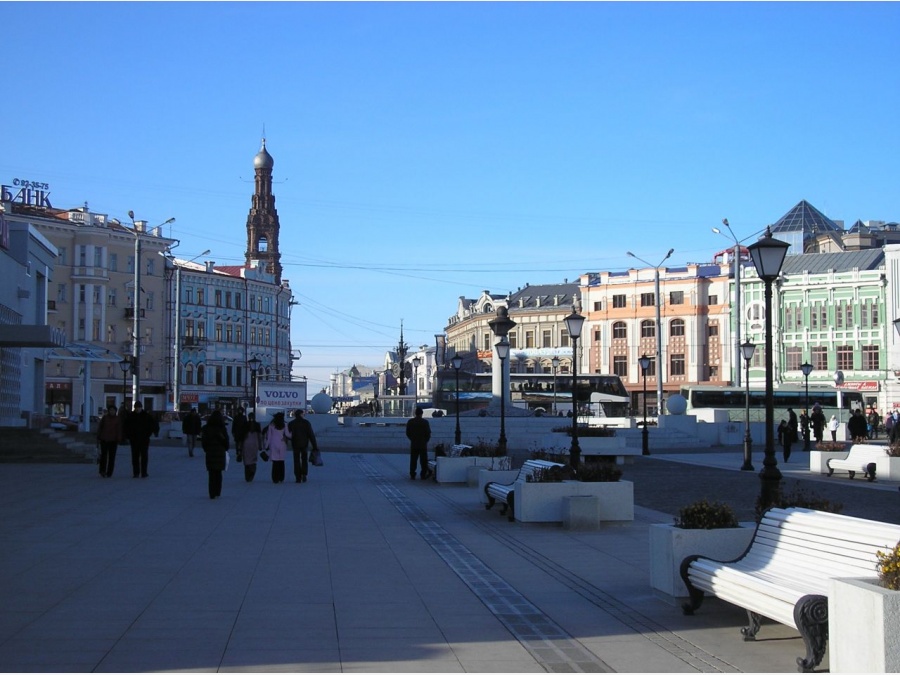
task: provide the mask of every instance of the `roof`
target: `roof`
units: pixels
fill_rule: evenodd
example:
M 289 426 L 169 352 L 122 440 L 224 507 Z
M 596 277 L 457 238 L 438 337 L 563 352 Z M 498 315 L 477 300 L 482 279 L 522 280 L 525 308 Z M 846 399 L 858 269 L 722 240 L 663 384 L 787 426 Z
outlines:
M 785 259 L 782 269 L 783 274 L 824 273 L 829 271 L 840 272 L 850 271 L 855 269 L 864 270 L 874 270 L 884 265 L 884 252 L 882 248 L 856 251 L 825 253 L 818 253 L 789 256 Z
M 508 306 L 511 312 L 515 309 L 544 308 L 552 306 L 571 307 L 575 302 L 578 296 L 579 285 L 575 283 L 564 283 L 562 284 L 528 285 L 510 295 Z
M 843 229 L 805 200 L 802 200 L 770 227 L 772 234 L 791 232 L 803 232 L 804 238 L 827 232 L 843 232 Z
M 241 277 L 241 270 L 247 269 L 247 266 L 243 265 L 239 265 L 237 266 L 214 266 L 214 270 L 217 272 L 229 275 L 230 276 Z

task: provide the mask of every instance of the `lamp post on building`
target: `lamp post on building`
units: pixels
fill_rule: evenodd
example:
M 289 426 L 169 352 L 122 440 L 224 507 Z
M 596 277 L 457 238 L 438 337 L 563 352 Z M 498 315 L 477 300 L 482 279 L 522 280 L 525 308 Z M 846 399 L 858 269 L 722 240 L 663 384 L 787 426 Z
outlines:
M 256 357 L 252 357 L 248 362 L 248 367 L 251 373 L 251 378 L 253 385 L 253 399 L 252 406 L 254 415 L 255 417 L 258 395 L 258 381 L 257 374 L 261 364 L 261 360 Z
M 734 311 L 735 329 L 734 333 L 735 337 L 734 360 L 734 384 L 737 388 L 741 386 L 740 360 L 742 345 L 741 344 L 741 322 L 742 318 L 741 309 L 741 283 L 740 244 L 731 227 L 726 217 L 722 221 L 723 225 L 727 228 L 735 244 L 733 253 L 734 263 L 735 295 Z M 721 235 L 727 238 L 727 235 L 718 228 L 712 228 L 713 232 Z
M 657 352 L 656 359 L 657 397 L 657 415 L 660 416 L 664 414 L 663 398 L 663 384 L 664 376 L 663 361 L 662 338 L 661 306 L 660 285 L 660 277 L 659 270 L 662 265 L 673 253 L 674 249 L 671 247 L 665 256 L 658 265 L 654 266 L 630 251 L 626 252 L 628 256 L 632 257 L 648 266 L 653 268 L 655 273 L 655 298 L 656 320 L 656 330 Z
M 455 373 L 455 415 L 456 419 L 455 436 L 455 444 L 460 446 L 461 442 L 460 415 L 460 399 L 459 378 L 459 374 L 463 359 L 459 354 L 455 354 L 450 360 Z
M 759 475 L 761 480 L 760 509 L 765 511 L 778 501 L 782 475 L 777 466 L 774 443 L 774 402 L 772 336 L 772 286 L 780 272 L 790 244 L 772 238 L 771 230 L 767 226 L 766 235 L 748 248 L 759 278 L 764 282 L 765 304 L 765 404 L 766 410 L 765 451 L 764 467 Z
M 752 440 L 750 426 L 750 388 L 749 373 L 750 363 L 755 353 L 756 345 L 748 341 L 741 345 L 741 350 L 743 358 L 745 362 L 746 387 L 745 394 L 745 434 L 743 452 L 743 464 L 740 470 L 754 470 L 751 460 L 752 446 Z
M 801 371 L 804 376 L 805 386 L 805 413 L 807 421 L 807 427 L 804 436 L 804 451 L 810 451 L 810 435 L 809 412 L 809 376 L 814 368 L 810 363 L 806 362 L 800 366 Z
M 651 363 L 651 358 L 644 354 L 639 359 L 639 364 L 642 372 L 643 382 L 643 417 L 642 440 L 642 455 L 649 455 L 649 432 L 647 422 L 647 385 L 646 380 L 647 376 L 647 372 Z
M 579 314 L 573 306 L 573 312 L 564 319 L 569 336 L 572 342 L 572 406 L 573 410 L 570 455 L 570 465 L 576 470 L 580 462 L 580 448 L 578 440 L 577 413 L 577 377 L 578 373 L 577 356 L 577 345 L 585 319 L 583 315 Z
M 554 356 L 551 360 L 553 375 L 553 397 L 551 414 L 556 417 L 557 411 L 556 403 L 557 401 L 557 374 L 560 363 L 560 359 L 558 356 Z

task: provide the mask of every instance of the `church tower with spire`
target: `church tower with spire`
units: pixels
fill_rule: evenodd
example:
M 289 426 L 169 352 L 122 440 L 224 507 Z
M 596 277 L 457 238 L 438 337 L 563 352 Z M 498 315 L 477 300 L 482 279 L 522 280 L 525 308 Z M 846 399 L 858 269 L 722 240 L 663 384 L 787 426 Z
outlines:
M 252 261 L 259 261 L 259 265 L 274 275 L 276 284 L 281 284 L 282 266 L 280 262 L 279 241 L 280 224 L 275 205 L 275 198 L 272 191 L 272 171 L 275 162 L 266 149 L 265 137 L 263 137 L 260 152 L 254 157 L 255 188 L 247 221 L 247 249 L 245 255 L 246 266 L 250 266 Z

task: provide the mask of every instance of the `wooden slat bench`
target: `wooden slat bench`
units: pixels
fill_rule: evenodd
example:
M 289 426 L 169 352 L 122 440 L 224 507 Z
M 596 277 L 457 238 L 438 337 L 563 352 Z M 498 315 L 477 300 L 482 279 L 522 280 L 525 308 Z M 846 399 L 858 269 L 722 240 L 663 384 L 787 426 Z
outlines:
M 886 456 L 885 446 L 870 444 L 857 444 L 852 446 L 847 457 L 842 459 L 836 458 L 829 459 L 826 464 L 828 468 L 828 476 L 832 475 L 835 470 L 847 471 L 851 480 L 857 472 L 862 472 L 869 482 L 876 480 L 876 461 Z
M 518 481 L 526 481 L 537 473 L 553 467 L 560 467 L 565 465 L 544 460 L 526 460 L 521 467 L 517 476 L 511 483 L 505 484 L 490 482 L 486 484 L 484 490 L 488 500 L 485 508 L 490 509 L 498 501 L 502 506 L 501 515 L 509 513 L 509 521 L 515 521 L 515 486 Z
M 800 508 L 770 509 L 763 517 L 747 551 L 737 560 L 724 562 L 693 555 L 684 559 L 681 565 L 681 575 L 690 594 L 690 600 L 683 605 L 684 614 L 692 614 L 701 604 L 706 592 L 747 610 L 749 625 L 740 629 L 746 641 L 753 641 L 760 627 L 760 617 L 764 616 L 799 630 L 807 649 L 806 657 L 797 657 L 798 670 L 809 673 L 820 663 L 824 655 L 828 636 L 828 591 L 830 579 L 845 577 L 876 578 L 877 551 L 892 549 L 900 539 L 900 525 L 891 524 Z

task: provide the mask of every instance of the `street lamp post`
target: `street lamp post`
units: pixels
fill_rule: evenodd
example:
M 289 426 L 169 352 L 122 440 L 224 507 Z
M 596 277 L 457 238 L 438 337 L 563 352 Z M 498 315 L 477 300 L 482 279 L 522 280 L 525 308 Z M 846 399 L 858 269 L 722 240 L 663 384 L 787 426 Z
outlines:
M 765 451 L 764 467 L 760 473 L 761 487 L 759 507 L 763 512 L 778 502 L 780 483 L 782 476 L 777 466 L 774 443 L 774 401 L 772 337 L 772 285 L 779 275 L 788 249 L 791 245 L 772 237 L 770 228 L 767 227 L 766 235 L 748 248 L 759 278 L 764 282 L 765 302 L 765 404 L 766 408 Z
M 456 353 L 450 360 L 455 373 L 455 415 L 456 419 L 455 436 L 455 445 L 461 445 L 460 413 L 459 396 L 460 392 L 459 387 L 459 373 L 463 360 L 461 356 Z
M 517 325 L 516 322 L 510 319 L 508 313 L 508 308 L 504 306 L 497 307 L 495 318 L 488 322 L 488 326 L 498 340 L 504 340 L 507 336 L 510 330 Z M 507 398 L 509 393 L 504 386 L 504 374 L 508 367 L 508 361 L 501 361 L 500 373 L 496 373 L 496 368 L 492 368 L 492 395 Z M 498 357 L 495 349 L 492 355 Z
M 800 367 L 804 376 L 805 386 L 805 413 L 807 420 L 807 425 L 806 430 L 804 433 L 804 451 L 810 451 L 810 430 L 809 407 L 809 376 L 814 368 L 810 363 L 805 362 Z
M 551 360 L 553 375 L 553 397 L 551 413 L 555 417 L 557 413 L 556 401 L 557 403 L 557 373 L 559 368 L 560 360 L 559 356 L 554 356 Z
M 127 374 L 130 369 L 131 365 L 130 358 L 126 354 L 122 361 L 119 362 L 120 369 L 122 370 L 123 376 L 123 398 L 122 402 L 124 406 L 126 400 L 127 380 Z M 127 405 L 126 408 L 127 411 Z
M 752 440 L 750 426 L 750 388 L 749 373 L 750 363 L 755 353 L 756 345 L 748 341 L 741 345 L 741 350 L 746 369 L 745 374 L 746 385 L 745 396 L 745 433 L 743 453 L 743 463 L 740 470 L 754 470 L 751 460 L 752 446 Z
M 498 446 L 501 456 L 506 456 L 507 440 L 505 430 L 505 391 L 504 364 L 509 355 L 509 343 L 505 337 L 498 341 L 495 345 L 501 364 L 501 383 L 504 388 L 504 395 L 501 396 L 501 422 Z
M 734 260 L 735 298 L 734 308 L 735 329 L 734 333 L 735 337 L 734 362 L 734 383 L 736 387 L 741 387 L 740 359 L 742 347 L 741 340 L 741 287 L 740 282 L 741 276 L 740 253 L 740 244 L 731 227 L 726 217 L 722 221 L 723 225 L 727 228 L 735 244 L 733 256 Z M 713 232 L 728 237 L 718 228 L 712 228 Z
M 650 357 L 645 354 L 639 358 L 639 364 L 642 372 L 643 380 L 643 418 L 642 441 L 642 455 L 650 455 L 649 446 L 649 432 L 647 424 L 647 374 L 651 361 Z
M 262 361 L 256 357 L 254 357 L 248 361 L 248 366 L 251 372 L 251 378 L 253 385 L 253 402 L 252 406 L 254 415 L 255 417 L 256 411 L 258 384 L 257 374 Z
M 658 265 L 654 266 L 631 252 L 626 252 L 628 256 L 632 257 L 654 269 L 655 275 L 655 298 L 656 320 L 656 330 L 657 352 L 656 358 L 657 364 L 656 370 L 657 388 L 657 415 L 660 416 L 664 414 L 663 400 L 663 384 L 664 376 L 663 361 L 662 338 L 661 306 L 660 283 L 660 279 L 659 270 L 662 265 L 673 253 L 674 249 L 671 247 L 665 256 Z
M 412 359 L 412 363 L 414 370 L 415 399 L 415 404 L 414 408 L 418 406 L 419 398 L 419 394 L 418 367 L 422 364 L 422 360 L 418 355 Z
M 577 359 L 577 344 L 586 317 L 577 312 L 574 306 L 572 313 L 565 318 L 567 331 L 572 342 L 572 406 L 573 410 L 570 455 L 570 464 L 576 471 L 580 461 L 580 448 L 578 440 L 577 413 L 577 376 L 578 372 Z
M 139 401 L 140 377 L 139 367 L 140 345 L 140 300 L 141 238 L 134 219 L 134 212 L 129 209 L 128 214 L 132 222 L 135 241 L 134 256 L 134 284 L 132 304 L 133 308 L 132 363 L 132 406 Z

